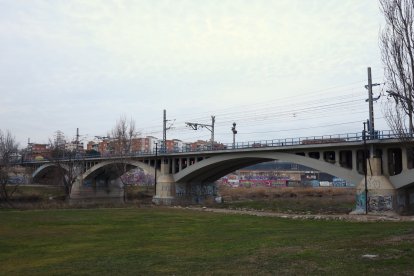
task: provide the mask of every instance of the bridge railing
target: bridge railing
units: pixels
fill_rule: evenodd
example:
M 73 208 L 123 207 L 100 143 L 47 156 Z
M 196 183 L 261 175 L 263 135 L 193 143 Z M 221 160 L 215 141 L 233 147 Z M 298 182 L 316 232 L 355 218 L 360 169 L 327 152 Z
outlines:
M 355 142 L 361 142 L 364 138 L 364 134 L 361 132 L 354 132 L 356 133 L 335 134 L 331 135 L 313 136 L 289 138 L 266 140 L 260 140 L 232 143 L 215 143 L 212 148 L 210 144 L 203 147 L 197 148 L 186 148 L 176 149 L 168 151 L 164 150 L 158 150 L 158 155 L 164 155 L 180 153 L 202 152 L 213 151 L 221 151 L 226 150 L 226 151 L 246 149 L 259 148 L 279 147 L 305 145 L 338 143 Z M 108 153 L 87 155 L 89 154 L 78 155 L 74 158 L 69 158 L 74 161 L 89 160 L 95 160 L 112 158 L 114 159 L 118 158 L 139 157 L 152 156 L 156 155 L 155 150 L 143 151 L 127 153 L 121 155 Z M 399 137 L 390 130 L 386 130 L 384 131 L 376 131 L 374 135 L 375 140 L 395 139 Z M 51 162 L 51 160 L 22 160 L 21 163 L 28 163 Z M 64 156 L 58 160 L 69 160 L 67 157 Z M 370 136 L 365 137 L 368 141 Z
M 205 151 L 211 151 L 234 150 L 254 148 L 272 147 L 295 146 L 299 145 L 322 144 L 336 143 L 353 142 L 361 142 L 364 138 L 364 134 L 361 132 L 354 132 L 356 133 L 335 134 L 331 135 L 315 136 L 299 137 L 278 139 L 266 140 L 258 140 L 238 142 L 234 144 L 230 143 L 217 143 L 212 148 L 210 144 L 197 149 L 185 148 L 178 150 L 164 152 L 164 154 L 173 153 L 198 152 Z M 392 132 L 393 131 L 388 130 L 384 131 L 375 131 L 374 139 L 378 140 L 391 139 L 395 139 L 399 137 Z M 366 136 L 365 139 L 370 140 L 370 137 Z
M 322 144 L 336 143 L 351 142 L 359 142 L 363 141 L 364 137 L 363 133 L 355 132 L 357 133 L 335 134 L 331 135 L 315 136 L 299 137 L 278 139 L 266 140 L 258 140 L 238 142 L 234 144 L 231 143 L 217 144 L 212 148 L 208 146 L 204 148 L 196 149 L 184 149 L 180 151 L 171 151 L 171 153 L 182 152 L 189 152 L 227 150 L 233 150 L 253 148 L 272 147 L 295 146 L 299 145 Z M 392 139 L 399 138 L 391 131 L 376 131 L 374 139 L 384 140 L 382 139 Z M 365 139 L 369 140 L 368 135 Z

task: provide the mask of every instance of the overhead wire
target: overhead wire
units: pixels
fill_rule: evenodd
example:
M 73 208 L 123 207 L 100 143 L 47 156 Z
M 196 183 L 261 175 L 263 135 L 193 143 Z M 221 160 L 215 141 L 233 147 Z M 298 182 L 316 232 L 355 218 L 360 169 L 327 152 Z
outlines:
M 209 112 L 193 113 L 185 113 L 180 116 L 187 115 L 191 119 L 190 121 L 204 120 L 205 121 L 209 119 L 210 114 L 214 114 L 218 116 L 222 117 L 226 115 L 233 116 L 240 113 L 253 112 L 258 112 L 258 110 L 265 110 L 267 105 L 269 109 L 270 108 L 279 108 L 284 106 L 280 103 L 284 100 L 294 100 L 298 105 L 302 102 L 306 102 L 306 97 L 311 97 L 314 101 L 308 101 L 308 104 L 315 102 L 320 102 L 321 97 L 317 97 L 318 94 L 313 93 L 316 92 L 326 91 L 331 92 L 330 88 L 325 88 L 307 92 L 305 92 L 306 96 L 301 96 L 300 101 L 298 100 L 298 96 L 290 96 L 280 97 L 276 100 L 268 101 L 264 102 L 254 103 L 243 105 L 239 105 L 229 106 L 225 108 L 217 109 L 213 110 Z M 340 96 L 333 96 L 325 99 L 340 99 L 349 97 L 351 95 L 356 95 L 355 91 L 354 93 Z M 151 128 L 158 128 L 159 126 L 157 123 L 157 126 L 153 125 L 149 125 L 145 126 L 146 129 Z M 337 88 L 349 86 L 349 84 L 344 85 L 340 85 L 332 87 Z M 242 111 L 228 111 L 236 108 L 244 110 Z M 359 86 L 351 89 L 354 90 L 361 87 Z M 361 83 L 359 82 L 354 82 L 350 84 Z M 275 106 L 275 103 L 280 104 Z M 203 115 L 199 117 L 196 115 Z M 349 92 L 349 89 L 345 90 Z M 320 95 L 325 93 L 319 93 Z M 179 120 L 176 121 L 179 122 Z
M 300 121 L 308 121 L 317 119 L 326 118 L 330 111 L 336 114 L 330 114 L 329 119 L 337 116 L 341 116 L 350 112 L 355 115 L 365 113 L 365 111 L 358 111 L 365 107 L 364 97 L 364 93 L 360 93 L 362 84 L 357 87 L 350 87 L 351 85 L 362 82 L 358 81 L 351 84 L 341 85 L 331 88 L 314 90 L 319 93 L 308 93 L 303 96 L 287 96 L 275 100 L 244 105 L 235 105 L 239 110 L 232 110 L 232 108 L 223 108 L 214 110 L 209 112 L 187 113 L 192 116 L 191 121 L 203 120 L 208 123 L 208 116 L 205 114 L 215 114 L 216 118 L 216 128 L 219 129 L 229 123 L 237 121 L 243 122 L 243 126 L 256 126 L 272 124 L 289 119 L 293 117 L 295 122 Z M 181 136 L 195 139 L 199 138 L 190 132 L 186 136 L 181 133 L 187 129 L 183 120 L 176 120 L 175 127 L 168 131 L 171 133 L 180 133 Z M 145 135 L 152 135 L 163 134 L 158 125 L 154 125 L 145 127 Z M 338 93 L 339 87 L 343 93 L 351 91 L 350 93 L 332 96 L 322 96 L 334 92 Z M 280 132 L 280 130 L 276 130 L 273 132 Z M 205 134 L 199 137 L 206 137 Z M 332 124 L 328 124 L 327 126 L 332 126 Z M 247 108 L 240 110 L 242 107 Z M 221 135 L 218 131 L 217 135 Z M 289 130 L 295 130 L 294 128 Z
M 354 102 L 359 102 L 362 100 L 356 99 L 354 100 L 342 101 L 335 103 L 329 103 L 320 105 L 315 105 L 311 106 L 307 105 L 307 107 L 300 107 L 297 109 L 291 109 L 280 111 L 284 106 L 274 107 L 275 111 L 270 113 L 268 110 L 263 110 L 251 109 L 250 111 L 246 111 L 242 114 L 237 116 L 240 112 L 234 112 L 228 114 L 233 114 L 233 116 L 224 116 L 221 114 L 215 116 L 220 117 L 221 121 L 217 121 L 216 125 L 221 124 L 227 123 L 229 121 L 239 120 L 243 120 L 255 118 L 259 118 L 261 116 L 265 116 L 270 117 L 276 115 L 278 116 L 291 115 L 295 113 L 306 113 L 318 111 L 324 107 L 324 110 L 337 108 L 341 106 L 347 105 Z
M 337 103 L 324 104 L 316 106 L 313 106 L 285 111 L 282 112 L 278 111 L 270 113 L 256 113 L 255 116 L 232 117 L 229 119 L 223 118 L 215 125 L 217 126 L 224 125 L 237 119 L 244 120 L 244 125 L 246 125 L 246 122 L 254 122 L 256 125 L 258 121 L 263 121 L 268 120 L 272 118 L 278 120 L 288 118 L 292 116 L 292 114 L 299 114 L 303 115 L 312 114 L 303 119 L 308 119 L 322 117 L 326 117 L 326 113 L 334 109 L 337 113 L 345 111 L 347 112 L 356 110 L 360 109 L 358 106 L 354 107 L 350 107 L 349 103 L 360 102 L 360 100 L 351 100 Z M 172 130 L 173 131 L 181 130 L 185 129 L 184 125 L 183 127 L 178 127 Z M 345 109 L 340 109 L 340 107 L 348 107 Z M 156 133 L 160 131 L 155 131 L 152 133 Z

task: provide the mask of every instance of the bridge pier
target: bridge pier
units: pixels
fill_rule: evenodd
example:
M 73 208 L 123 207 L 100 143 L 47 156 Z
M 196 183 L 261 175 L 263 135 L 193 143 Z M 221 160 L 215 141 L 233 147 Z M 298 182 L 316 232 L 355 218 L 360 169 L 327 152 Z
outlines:
M 383 174 L 381 168 L 381 158 L 375 157 L 371 157 L 367 162 L 367 184 L 368 198 L 365 197 L 365 176 L 357 186 L 356 203 L 356 208 L 355 213 L 365 213 L 366 201 L 368 202 L 368 212 L 395 212 L 397 208 L 397 194 L 395 188 L 391 182 L 388 177 Z
M 175 182 L 172 174 L 166 174 L 162 175 L 157 178 L 156 195 L 154 196 L 152 201 L 157 205 L 170 205 L 174 203 L 175 197 Z
M 157 205 L 170 205 L 174 203 L 175 198 L 176 194 L 176 190 L 175 183 L 173 175 L 169 173 L 169 163 L 164 160 L 161 164 L 161 174 L 158 178 L 157 176 L 156 185 L 156 193 L 154 196 L 152 201 Z
M 70 197 L 70 203 L 81 203 L 85 202 L 90 203 L 105 203 L 109 202 L 114 203 L 124 203 L 124 190 L 122 181 L 119 178 L 115 179 L 101 179 L 85 180 L 78 178 L 72 186 Z
M 397 204 L 398 204 L 397 208 L 399 213 L 409 214 L 413 214 L 414 212 L 414 187 L 410 186 L 412 187 L 408 187 L 402 188 L 397 190 Z

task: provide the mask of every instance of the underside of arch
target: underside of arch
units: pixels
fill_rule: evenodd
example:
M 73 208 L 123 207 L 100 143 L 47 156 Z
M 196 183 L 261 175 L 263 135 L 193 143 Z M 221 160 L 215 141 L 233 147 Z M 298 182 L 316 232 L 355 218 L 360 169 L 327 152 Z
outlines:
M 411 186 L 414 182 L 414 169 L 410 169 L 412 170 L 408 170 L 404 171 L 398 175 L 390 176 L 390 180 L 393 185 L 396 189 L 404 188 L 408 186 Z
M 32 175 L 33 182 L 36 183 L 40 181 L 42 179 L 46 179 L 47 177 L 50 181 L 64 174 L 68 171 L 66 167 L 62 165 L 59 165 L 51 163 L 52 164 L 47 164 L 43 165 L 34 171 Z
M 120 177 L 125 173 L 130 170 L 135 168 L 139 168 L 143 170 L 147 173 L 153 175 L 154 173 L 154 169 L 148 165 L 144 163 L 137 161 L 130 160 L 120 161 L 114 161 L 105 161 L 97 164 L 85 172 L 82 177 L 84 179 L 98 178 L 102 178 L 111 180 L 116 179 Z
M 194 182 L 201 183 L 214 181 L 228 174 L 229 173 L 247 166 L 273 160 L 279 160 L 303 165 L 347 180 L 357 185 L 361 180 L 363 176 L 354 171 L 331 164 L 327 162 L 311 158 L 288 153 L 272 152 L 263 152 L 261 153 L 236 153 L 228 155 L 224 155 L 214 156 L 203 160 L 175 174 L 173 179 L 177 182 Z

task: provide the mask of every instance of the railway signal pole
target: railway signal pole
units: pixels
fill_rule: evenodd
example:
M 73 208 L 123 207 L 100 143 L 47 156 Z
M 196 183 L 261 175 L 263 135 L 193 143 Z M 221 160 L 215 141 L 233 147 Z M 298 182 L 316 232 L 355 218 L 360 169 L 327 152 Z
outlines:
M 236 127 L 236 123 L 234 121 L 233 126 L 231 129 L 233 133 L 233 150 L 235 147 L 235 136 L 237 133 Z

